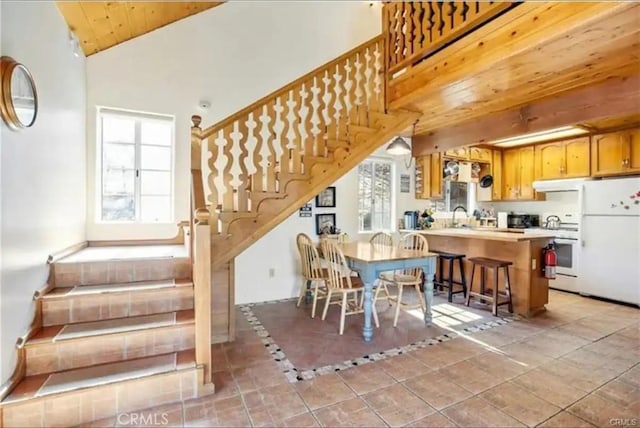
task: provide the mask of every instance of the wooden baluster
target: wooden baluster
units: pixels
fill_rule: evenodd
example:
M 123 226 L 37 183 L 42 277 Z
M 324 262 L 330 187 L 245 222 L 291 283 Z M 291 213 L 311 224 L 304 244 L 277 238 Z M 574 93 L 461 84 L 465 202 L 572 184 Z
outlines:
M 223 154 L 225 158 L 222 177 L 224 192 L 222 199 L 222 211 L 234 211 L 234 204 L 235 196 L 234 198 L 233 176 L 231 172 L 235 161 L 232 153 L 233 143 L 233 139 L 231 135 L 233 132 L 234 123 L 222 129 L 223 149 Z
M 208 176 L 209 194 L 208 198 L 209 204 L 209 224 L 211 228 L 211 232 L 214 234 L 220 233 L 219 217 L 218 208 L 221 202 L 220 202 L 218 189 L 216 182 L 219 175 L 219 171 L 215 164 L 217 162 L 219 155 L 219 147 L 216 140 L 218 139 L 219 131 L 209 136 L 207 140 L 207 145 L 210 156 L 208 158 L 209 175 Z
M 377 91 L 377 85 L 376 78 L 378 77 L 376 67 L 376 60 L 375 53 L 376 55 L 375 45 L 367 48 L 365 57 L 366 65 L 366 74 L 369 74 L 366 78 L 367 87 L 366 90 L 366 99 L 365 103 L 367 107 L 368 111 L 378 111 L 378 103 L 376 89 Z
M 442 38 L 444 25 L 442 13 L 442 3 L 438 2 L 432 2 L 433 12 L 434 12 L 433 16 L 434 18 L 433 23 L 434 27 L 433 38 L 432 43 L 436 43 Z
M 317 106 L 318 126 L 320 131 L 319 136 L 320 139 L 324 139 L 326 137 L 327 129 L 327 122 L 328 118 L 326 108 L 327 110 L 327 105 L 325 100 L 325 96 L 327 93 L 326 87 L 325 76 L 326 71 L 323 71 L 316 76 L 316 82 L 318 90 L 317 98 Z
M 286 173 L 293 172 L 291 164 L 291 140 L 289 135 L 290 127 L 290 122 L 289 115 L 290 109 L 288 104 L 290 93 L 289 91 L 284 95 L 278 97 L 281 109 L 279 117 L 279 122 L 282 123 L 282 128 L 280 132 L 280 145 L 281 149 L 280 162 L 280 170 Z
M 422 47 L 422 41 L 423 37 L 422 30 L 422 22 L 423 14 L 422 3 L 418 1 L 412 2 L 413 8 L 412 14 L 413 24 L 413 39 L 412 52 L 416 53 L 421 51 Z
M 346 60 L 337 64 L 336 68 L 339 75 L 339 80 L 337 83 L 337 87 L 339 90 L 340 114 L 337 125 L 337 139 L 344 140 L 348 140 L 348 111 L 347 98 L 348 94 L 346 86 L 347 79 Z
M 302 126 L 302 120 L 300 112 L 302 105 L 301 97 L 300 93 L 301 87 L 297 87 L 292 90 L 293 106 L 294 119 L 293 122 L 294 146 L 292 150 L 292 155 L 293 171 L 296 173 L 303 173 L 302 164 L 302 135 L 300 131 L 300 126 Z
M 251 113 L 253 122 L 255 122 L 255 126 L 252 131 L 252 135 L 256 141 L 256 145 L 253 152 L 253 163 L 256 170 L 252 177 L 251 183 L 252 185 L 250 190 L 253 192 L 261 192 L 264 188 L 263 177 L 264 179 L 263 162 L 263 158 L 262 153 L 264 145 L 263 144 L 263 140 L 260 131 L 262 128 L 261 118 L 264 108 L 260 107 Z
M 285 189 L 277 189 L 276 184 L 275 175 L 277 162 L 276 159 L 275 141 L 276 135 L 275 125 L 277 118 L 275 110 L 275 100 L 268 103 L 266 109 L 268 134 L 267 143 L 268 149 L 266 183 L 267 181 L 267 191 L 275 192 L 276 191 L 282 191 Z
M 304 83 L 303 87 L 305 94 L 303 102 L 306 110 L 306 116 L 303 121 L 305 132 L 304 142 L 303 144 L 305 156 L 324 156 L 324 150 L 321 155 L 315 150 L 314 145 L 315 136 L 313 130 L 314 126 L 313 121 L 314 114 L 313 103 L 313 94 L 312 89 L 313 83 L 313 79 L 312 79 Z
M 357 110 L 358 118 L 358 123 L 364 126 L 368 126 L 368 122 L 366 98 L 366 64 L 365 51 L 362 51 L 357 54 L 357 62 L 358 66 L 357 71 L 358 81 L 357 96 L 358 112 Z
M 375 98 L 376 100 L 377 111 L 382 112 L 386 112 L 386 85 L 387 87 L 386 75 L 384 65 L 384 56 L 385 54 L 382 42 L 378 42 L 376 46 L 374 57 L 374 76 L 376 92 Z
M 396 63 L 400 63 L 406 57 L 405 46 L 404 28 L 405 16 L 404 17 L 405 11 L 403 1 L 398 4 L 398 25 L 397 50 Z
M 247 147 L 249 139 L 249 132 L 247 124 L 248 117 L 237 121 L 237 139 L 240 149 L 240 155 L 238 160 L 240 169 L 240 173 L 239 177 L 240 183 L 237 188 L 237 211 L 244 212 L 249 211 L 249 197 L 250 179 L 246 163 L 248 159 L 248 151 Z
M 356 88 L 357 84 L 356 75 L 357 71 L 356 66 L 356 55 L 354 54 L 348 58 L 349 69 L 348 74 L 348 80 L 349 84 L 348 93 L 348 98 L 347 102 L 349 106 L 348 116 L 350 124 L 357 124 L 357 105 Z
M 327 74 L 326 91 L 329 97 L 327 103 L 327 113 L 328 117 L 326 137 L 328 139 L 333 139 L 337 138 L 337 121 L 336 116 L 340 114 L 339 110 L 336 106 L 338 96 L 336 92 L 336 79 L 337 67 L 334 66 L 327 68 Z
M 412 2 L 405 1 L 403 2 L 404 8 L 404 13 L 405 27 L 404 31 L 405 45 L 405 49 L 404 58 L 412 56 L 414 52 L 413 47 L 413 7 Z
M 422 22 L 423 30 L 422 30 L 424 37 L 423 48 L 433 42 L 434 38 L 434 15 L 432 2 L 428 1 L 423 3 L 424 16 Z

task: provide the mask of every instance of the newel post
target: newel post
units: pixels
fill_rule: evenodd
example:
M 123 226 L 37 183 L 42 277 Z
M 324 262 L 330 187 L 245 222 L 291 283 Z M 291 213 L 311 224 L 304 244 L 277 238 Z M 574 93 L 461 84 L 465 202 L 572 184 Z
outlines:
M 211 318 L 211 233 L 208 222 L 209 213 L 205 203 L 203 187 L 201 163 L 202 131 L 199 126 L 201 122 L 201 117 L 194 115 L 192 119 L 191 138 L 191 156 L 192 194 L 191 226 L 192 231 L 191 244 L 193 270 L 195 327 L 195 356 L 197 366 L 203 369 L 202 378 L 199 384 L 200 392 L 204 394 L 213 392 L 212 373 L 211 339 L 212 335 Z

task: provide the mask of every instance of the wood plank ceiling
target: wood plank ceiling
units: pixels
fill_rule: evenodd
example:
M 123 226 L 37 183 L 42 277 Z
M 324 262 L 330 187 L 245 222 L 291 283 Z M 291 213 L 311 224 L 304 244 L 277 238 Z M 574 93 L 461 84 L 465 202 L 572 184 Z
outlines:
M 526 2 L 457 43 L 418 64 L 410 71 L 394 79 L 389 86 L 389 108 L 393 110 L 402 108 L 422 112 L 423 116 L 416 127 L 416 134 L 425 136 L 445 132 L 451 135 L 464 124 L 470 124 L 490 115 L 520 111 L 530 104 L 574 90 L 601 84 L 611 80 L 628 78 L 640 75 L 640 3 L 612 3 Z M 431 143 L 443 143 L 432 137 Z M 461 140 L 458 145 L 468 143 Z
M 134 1 L 125 2 L 69 1 L 57 1 L 57 5 L 71 30 L 77 35 L 82 49 L 85 55 L 91 55 L 179 20 L 219 5 L 224 2 L 156 2 Z

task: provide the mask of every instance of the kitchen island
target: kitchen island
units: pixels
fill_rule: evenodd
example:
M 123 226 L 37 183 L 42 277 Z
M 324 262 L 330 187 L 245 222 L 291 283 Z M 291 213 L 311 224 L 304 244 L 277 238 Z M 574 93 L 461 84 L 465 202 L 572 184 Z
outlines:
M 427 237 L 430 250 L 462 254 L 465 254 L 465 266 L 467 285 L 471 285 L 471 264 L 467 260 L 471 257 L 486 257 L 509 261 L 514 264 L 509 268 L 514 312 L 520 315 L 529 316 L 544 310 L 548 300 L 548 279 L 544 277 L 541 270 L 542 250 L 553 239 L 554 235 L 543 232 L 520 233 L 486 230 L 478 230 L 463 228 L 455 229 L 436 229 L 416 231 Z M 480 269 L 476 268 L 474 290 L 479 292 L 480 276 Z M 501 270 L 499 277 L 499 289 L 504 292 L 504 278 Z M 489 289 L 493 283 L 493 277 L 489 272 L 486 279 Z M 454 278 L 459 279 L 457 264 L 454 273 Z M 445 261 L 445 277 L 448 268 Z

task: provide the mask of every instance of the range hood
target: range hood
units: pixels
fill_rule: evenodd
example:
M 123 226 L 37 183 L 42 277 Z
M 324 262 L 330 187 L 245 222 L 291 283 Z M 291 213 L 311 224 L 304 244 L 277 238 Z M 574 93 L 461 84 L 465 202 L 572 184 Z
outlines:
M 580 178 L 578 179 L 563 179 L 557 180 L 533 181 L 533 187 L 535 191 L 544 193 L 545 192 L 552 192 L 575 191 L 582 189 L 583 184 L 589 179 Z

